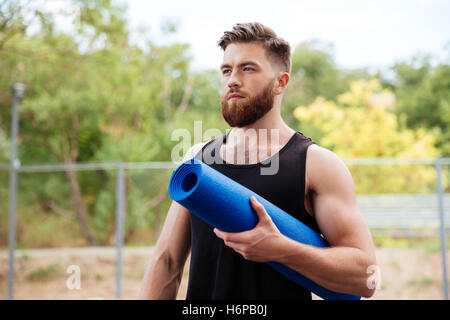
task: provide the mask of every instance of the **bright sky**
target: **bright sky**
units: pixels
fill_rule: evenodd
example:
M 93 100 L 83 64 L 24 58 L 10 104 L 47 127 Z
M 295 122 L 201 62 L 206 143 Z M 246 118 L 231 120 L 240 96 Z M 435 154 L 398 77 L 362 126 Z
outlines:
M 222 53 L 216 43 L 225 30 L 230 30 L 235 23 L 256 21 L 264 23 L 293 46 L 308 39 L 316 39 L 334 45 L 334 53 L 337 63 L 342 67 L 386 67 L 398 60 L 408 59 L 415 53 L 430 53 L 442 61 L 447 58 L 450 51 L 450 0 L 339 0 L 317 0 L 313 1 L 297 0 L 257 0 L 253 1 L 233 0 L 220 1 L 208 0 L 170 0 L 158 1 L 128 0 L 128 12 L 133 30 L 143 26 L 147 27 L 150 39 L 159 44 L 166 44 L 174 42 L 190 43 L 194 68 L 218 68 L 222 60 Z M 166 18 L 178 22 L 179 30 L 177 34 L 166 39 L 162 36 L 160 25 Z M 449 49 L 445 51 L 446 43 Z

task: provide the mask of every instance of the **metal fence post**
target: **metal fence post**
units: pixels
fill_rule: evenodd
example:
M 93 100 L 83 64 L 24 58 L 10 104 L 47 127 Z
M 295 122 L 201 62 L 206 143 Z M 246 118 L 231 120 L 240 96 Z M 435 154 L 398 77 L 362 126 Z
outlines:
M 440 157 L 436 159 L 435 168 L 436 166 L 437 182 L 438 203 L 439 207 L 440 229 L 440 243 L 442 258 L 443 280 L 443 289 L 444 299 L 448 301 L 448 287 L 447 272 L 446 249 L 446 238 L 445 221 L 443 199 L 442 174 L 442 160 Z
M 8 243 L 9 257 L 8 261 L 9 265 L 8 276 L 8 299 L 10 300 L 14 299 L 14 280 L 15 276 L 14 271 L 14 261 L 16 230 L 16 204 L 17 182 L 17 173 L 20 163 L 17 157 L 17 147 L 18 125 L 18 116 L 19 101 L 25 94 L 25 85 L 16 82 L 13 87 L 13 107 L 12 112 L 11 135 L 11 153 L 9 173 L 10 178 L 9 185 L 9 224 Z
M 124 182 L 125 176 L 125 169 L 123 163 L 119 163 L 117 169 L 116 201 L 116 248 L 117 252 L 116 257 L 116 298 L 121 300 L 122 286 L 122 257 L 123 235 L 123 221 L 125 209 L 125 186 Z

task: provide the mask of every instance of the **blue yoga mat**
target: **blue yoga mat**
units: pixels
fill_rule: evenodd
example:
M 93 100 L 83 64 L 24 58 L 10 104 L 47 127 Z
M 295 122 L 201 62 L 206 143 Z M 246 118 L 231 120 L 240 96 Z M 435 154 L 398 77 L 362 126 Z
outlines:
M 193 158 L 182 163 L 172 174 L 169 186 L 169 193 L 170 197 L 207 223 L 220 230 L 228 232 L 239 232 L 251 229 L 257 224 L 258 218 L 249 201 L 252 195 L 262 204 L 281 233 L 290 238 L 299 242 L 319 247 L 324 247 L 328 246 L 325 240 L 316 232 L 295 218 L 257 194 L 197 159 Z M 360 300 L 359 296 L 334 292 L 319 285 L 284 265 L 274 262 L 266 262 L 272 267 L 289 279 L 326 300 Z

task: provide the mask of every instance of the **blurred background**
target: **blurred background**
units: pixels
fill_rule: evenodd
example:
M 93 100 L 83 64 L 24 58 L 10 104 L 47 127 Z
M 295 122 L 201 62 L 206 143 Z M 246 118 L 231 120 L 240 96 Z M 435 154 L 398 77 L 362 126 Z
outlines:
M 447 263 L 450 229 L 450 7 L 450 1 L 441 0 L 377 1 L 196 1 L 154 1 L 70 0 L 28 1 L 0 0 L 0 299 L 136 299 L 147 263 L 171 202 L 167 190 L 170 174 L 176 166 L 171 160 L 172 149 L 180 142 L 171 139 L 174 129 L 184 128 L 194 136 L 194 121 L 201 121 L 203 131 L 214 127 L 223 133 L 228 127 L 220 113 L 220 65 L 223 55 L 216 43 L 225 30 L 230 30 L 235 23 L 258 21 L 267 25 L 292 45 L 292 74 L 282 105 L 282 115 L 287 124 L 335 153 L 345 161 L 353 176 L 359 207 L 372 232 L 381 273 L 381 285 L 372 299 L 448 299 Z M 178 298 L 185 297 L 188 270 L 188 260 Z M 73 276 L 80 276 L 79 286 L 74 285 Z

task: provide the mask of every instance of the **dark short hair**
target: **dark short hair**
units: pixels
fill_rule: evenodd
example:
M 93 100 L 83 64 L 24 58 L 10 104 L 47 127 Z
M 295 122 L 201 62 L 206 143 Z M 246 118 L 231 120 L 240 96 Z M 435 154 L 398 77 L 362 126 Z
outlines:
M 282 67 L 282 71 L 290 73 L 291 69 L 291 48 L 289 43 L 276 35 L 272 29 L 258 22 L 252 22 L 250 23 L 238 23 L 234 26 L 232 31 L 225 31 L 223 35 L 218 42 L 217 45 L 221 47 L 224 51 L 228 45 L 234 42 L 259 42 L 266 50 L 266 54 L 273 61 Z

